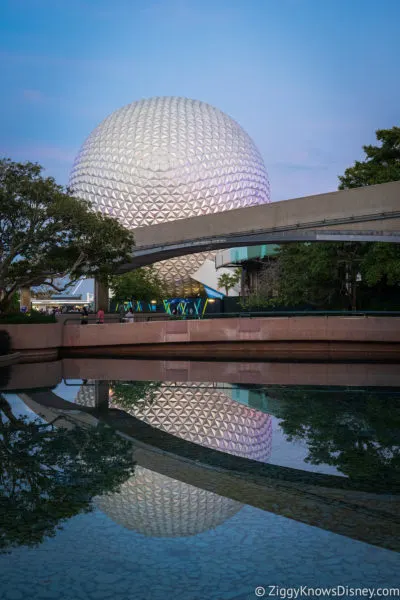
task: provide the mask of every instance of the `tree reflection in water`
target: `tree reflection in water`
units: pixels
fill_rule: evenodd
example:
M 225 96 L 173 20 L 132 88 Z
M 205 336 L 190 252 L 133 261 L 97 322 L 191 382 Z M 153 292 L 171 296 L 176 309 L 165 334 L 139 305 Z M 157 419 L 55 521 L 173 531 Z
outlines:
M 356 481 L 368 479 L 374 481 L 378 487 L 390 488 L 394 492 L 400 492 L 400 395 L 393 393 L 378 394 L 371 391 L 326 391 L 274 389 L 270 388 L 267 394 L 279 401 L 280 408 L 281 426 L 289 440 L 304 440 L 308 448 L 307 462 L 317 465 L 326 464 L 334 466 L 345 475 Z
M 118 405 L 119 408 L 129 410 L 139 403 L 144 402 L 151 405 L 155 400 L 157 390 L 161 387 L 161 382 L 153 381 L 128 381 L 124 382 L 118 381 L 110 381 L 110 394 L 114 403 Z
M 63 521 L 83 512 L 92 510 L 91 497 L 119 490 L 121 484 L 133 474 L 134 467 L 132 461 L 131 444 L 117 435 L 108 427 L 100 424 L 95 427 L 81 428 L 74 425 L 69 428 L 58 428 L 56 423 L 43 423 L 40 419 L 31 420 L 22 416 L 15 416 L 10 404 L 4 396 L 0 395 L 0 552 L 22 545 L 34 546 L 42 542 L 45 536 L 53 536 Z

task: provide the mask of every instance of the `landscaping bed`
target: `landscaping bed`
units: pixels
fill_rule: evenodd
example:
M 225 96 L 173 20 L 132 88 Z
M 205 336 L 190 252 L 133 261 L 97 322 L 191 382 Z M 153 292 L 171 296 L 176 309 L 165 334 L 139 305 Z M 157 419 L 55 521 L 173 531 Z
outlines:
M 32 312 L 28 314 L 18 313 L 4 314 L 0 316 L 0 331 L 2 325 L 23 324 L 34 324 L 57 323 L 55 315 L 46 315 L 36 312 Z

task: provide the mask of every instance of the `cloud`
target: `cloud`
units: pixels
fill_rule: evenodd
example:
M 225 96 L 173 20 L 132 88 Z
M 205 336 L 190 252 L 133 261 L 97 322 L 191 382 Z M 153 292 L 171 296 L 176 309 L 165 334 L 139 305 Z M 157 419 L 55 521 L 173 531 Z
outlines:
M 40 90 L 34 89 L 24 89 L 23 92 L 23 97 L 27 102 L 34 103 L 41 103 L 39 104 L 46 102 L 46 96 Z
M 133 67 L 135 63 L 129 60 L 97 59 L 78 57 L 76 58 L 61 56 L 41 54 L 22 54 L 4 51 L 0 51 L 0 63 L 9 65 L 15 67 L 22 65 L 26 67 L 47 69 L 51 67 L 63 68 L 72 68 L 95 69 L 101 72 L 108 70 L 112 72 L 119 72 Z
M 314 147 L 310 147 L 303 149 L 299 147 L 293 147 L 288 151 L 286 146 L 279 147 L 279 143 L 277 148 L 268 150 L 264 155 L 264 159 L 268 169 L 273 168 L 291 171 L 305 171 L 326 170 L 331 165 L 335 163 L 335 157 L 332 152 Z
M 42 163 L 45 162 L 51 162 L 67 164 L 72 164 L 77 154 L 77 149 L 68 148 L 61 146 L 43 143 L 37 143 L 27 142 L 27 143 L 16 146 L 9 145 L 6 149 L 4 145 L 0 147 L 0 154 L 3 156 L 10 156 L 15 160 L 29 161 Z
M 65 98 L 61 96 L 50 96 L 36 89 L 24 89 L 22 93 L 18 90 L 16 95 L 17 101 L 21 101 L 32 105 L 41 106 L 46 106 L 46 108 L 56 108 L 58 112 L 66 115 L 70 115 L 94 119 L 100 121 L 111 111 L 101 97 L 98 104 L 81 102 L 70 102 L 69 97 Z
M 40 157 L 40 160 L 53 160 L 57 162 L 69 163 L 73 162 L 77 154 L 77 149 L 70 149 L 59 146 L 47 145 L 42 145 L 40 144 L 34 147 L 33 147 L 32 151 L 36 153 L 36 155 Z
M 230 21 L 235 10 L 233 5 L 227 10 L 216 5 L 212 7 L 212 11 L 205 10 L 201 3 L 197 6 L 189 0 L 154 0 L 153 2 L 146 0 L 139 12 L 144 16 L 165 23 L 166 20 L 171 21 L 175 24 L 179 23 L 180 25 L 191 26 L 207 25 L 219 23 L 225 25 Z
M 305 171 L 326 170 L 329 168 L 329 165 L 319 164 L 297 163 L 290 162 L 286 162 L 282 161 L 283 162 L 278 162 L 270 163 L 268 167 L 282 168 L 287 170 L 296 171 Z

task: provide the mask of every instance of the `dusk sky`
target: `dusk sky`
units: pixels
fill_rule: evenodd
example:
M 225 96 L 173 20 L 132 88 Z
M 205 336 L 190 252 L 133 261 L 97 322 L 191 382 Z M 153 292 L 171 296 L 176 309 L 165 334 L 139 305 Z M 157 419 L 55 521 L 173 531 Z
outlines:
M 94 127 L 109 114 L 121 106 L 142 98 L 167 95 L 184 96 L 204 101 L 221 109 L 241 124 L 254 140 L 264 159 L 270 179 L 273 200 L 335 190 L 338 184 L 337 176 L 356 160 L 363 158 L 362 145 L 373 142 L 375 129 L 400 125 L 400 84 L 399 69 L 400 47 L 400 2 L 395 0 L 36 0 L 2 0 L 0 12 L 0 43 L 1 69 L 0 154 L 14 159 L 40 162 L 59 183 L 66 184 L 74 158 L 80 146 Z

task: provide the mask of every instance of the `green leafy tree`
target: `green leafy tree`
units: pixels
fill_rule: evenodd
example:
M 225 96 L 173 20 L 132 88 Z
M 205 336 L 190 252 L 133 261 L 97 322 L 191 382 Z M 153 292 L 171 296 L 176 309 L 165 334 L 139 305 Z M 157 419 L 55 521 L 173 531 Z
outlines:
M 374 286 L 385 280 L 389 286 L 394 286 L 399 284 L 400 280 L 400 245 L 381 242 L 368 244 L 368 249 L 360 266 L 363 279 L 370 286 Z
M 274 308 L 278 302 L 276 297 L 280 281 L 280 264 L 275 256 L 268 256 L 264 261 L 259 271 L 257 278 L 257 284 L 254 290 L 250 288 L 249 282 L 245 282 L 248 293 L 240 299 L 240 306 L 245 310 L 261 309 L 270 310 Z
M 19 312 L 20 304 L 20 302 L 19 293 L 14 293 L 10 299 L 9 306 L 9 308 L 10 312 L 14 313 Z
M 114 382 L 110 382 L 110 387 L 112 391 L 112 400 L 119 408 L 127 410 L 133 408 L 139 404 L 152 404 L 156 396 L 156 392 L 160 388 L 161 384 L 160 382 L 152 381 L 133 381 L 125 382 L 118 381 Z
M 377 140 L 382 144 L 379 146 L 370 145 L 362 147 L 367 157 L 362 161 L 356 161 L 354 165 L 346 170 L 343 176 L 339 177 L 340 182 L 339 189 L 346 189 L 366 186 L 396 181 L 400 180 L 400 127 L 394 127 L 390 129 L 377 130 L 376 133 Z
M 241 268 L 236 268 L 233 274 L 226 273 L 222 274 L 218 279 L 218 286 L 225 289 L 226 296 L 228 296 L 229 290 L 233 288 L 240 282 L 241 276 Z
M 134 298 L 145 301 L 157 300 L 162 299 L 165 294 L 165 286 L 155 269 L 152 267 L 139 268 L 120 276 L 115 276 L 110 278 L 109 283 L 112 290 L 114 298 L 122 302 Z
M 349 242 L 335 243 L 315 243 L 310 244 L 290 244 L 281 246 L 278 255 L 280 274 L 277 288 L 280 302 L 291 306 L 307 303 L 319 308 L 334 309 L 361 309 L 368 306 L 371 298 L 375 298 L 378 306 L 392 295 L 396 304 L 396 291 L 399 287 L 400 277 L 400 245 L 385 243 Z
M 294 244 L 281 246 L 278 255 L 280 266 L 279 295 L 282 302 L 287 305 L 293 306 L 305 303 L 313 305 L 317 308 L 357 309 L 357 288 L 363 261 L 369 249 L 369 245 L 365 243 L 348 243 L 328 243 Z
M 377 490 L 382 489 L 392 492 L 400 492 L 400 404 L 397 394 L 383 396 L 372 392 L 325 392 L 276 389 L 270 388 L 268 394 L 279 401 L 281 421 L 280 425 L 290 441 L 295 440 L 306 442 L 308 453 L 306 461 L 316 465 L 325 464 L 334 466 L 341 472 L 355 481 L 366 481 L 373 482 Z
M 391 295 L 395 298 L 400 282 L 400 245 L 387 243 L 343 242 L 345 243 L 315 243 L 311 244 L 297 243 L 281 246 L 277 258 L 280 265 L 280 277 L 278 285 L 278 295 L 281 303 L 292 305 L 308 303 L 320 308 L 345 308 L 354 309 L 361 308 L 375 295 L 378 304 L 385 304 L 387 297 Z M 366 157 L 363 161 L 358 161 L 351 167 L 346 170 L 344 175 L 339 177 L 340 182 L 339 189 L 360 187 L 400 180 L 400 127 L 393 127 L 392 129 L 378 130 L 376 136 L 381 145 L 377 146 L 364 146 Z
M 19 288 L 37 286 L 56 291 L 63 291 L 83 276 L 105 277 L 115 270 L 116 265 L 129 261 L 134 241 L 132 234 L 113 219 L 91 209 L 90 203 L 76 198 L 51 178 L 43 176 L 41 165 L 30 163 L 16 163 L 3 158 L 0 162 L 0 310 L 8 310 L 14 294 Z
M 133 467 L 130 443 L 119 436 L 106 426 L 82 428 L 74 426 L 70 429 L 57 428 L 54 423 L 44 423 L 38 419 L 30 421 L 25 417 L 15 416 L 7 399 L 0 394 L 0 553 L 20 545 L 34 546 L 42 542 L 46 536 L 53 536 L 65 520 L 83 512 L 89 512 L 92 508 L 91 500 L 94 496 L 116 491 L 132 475 Z

